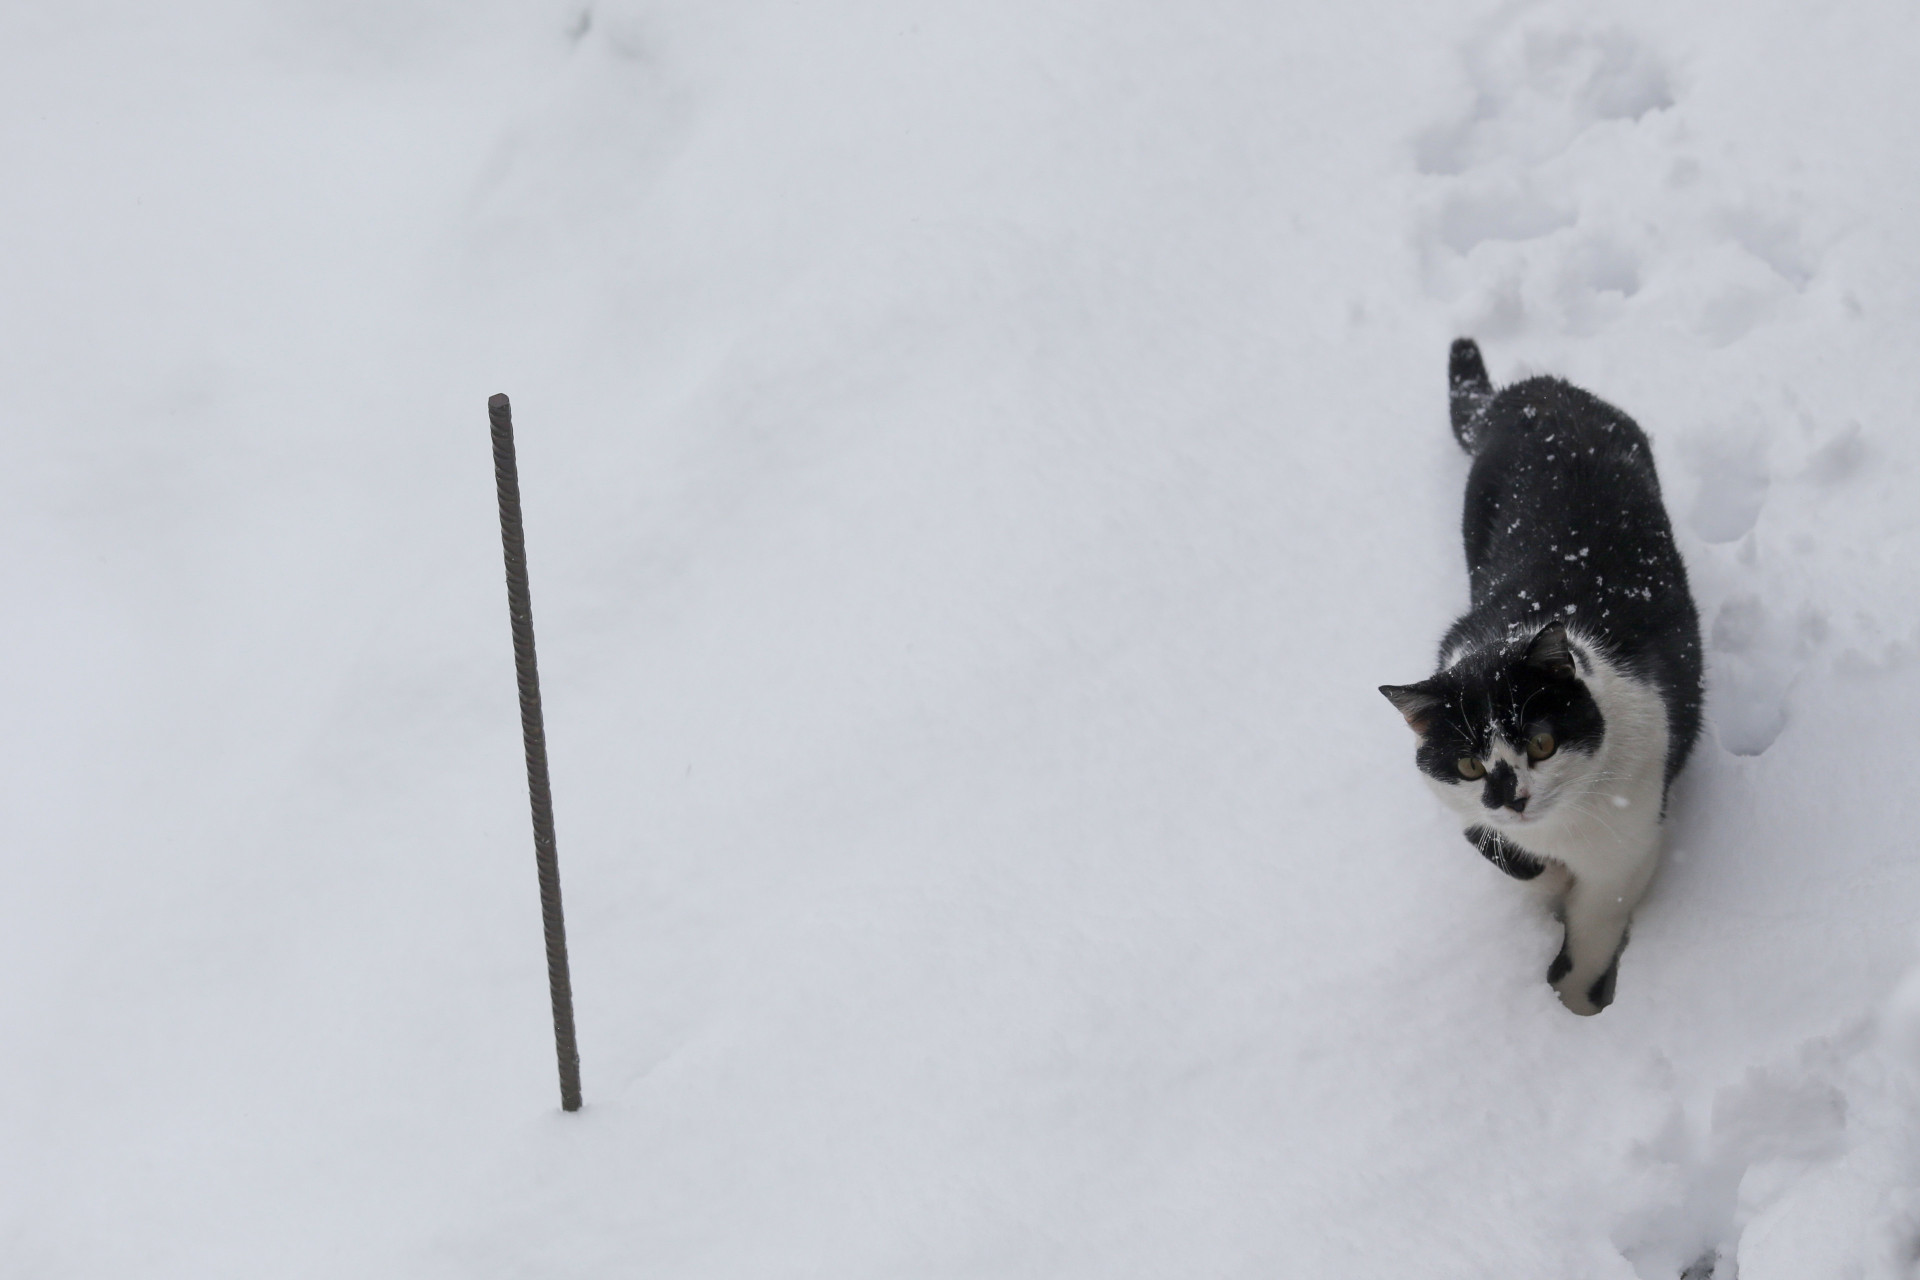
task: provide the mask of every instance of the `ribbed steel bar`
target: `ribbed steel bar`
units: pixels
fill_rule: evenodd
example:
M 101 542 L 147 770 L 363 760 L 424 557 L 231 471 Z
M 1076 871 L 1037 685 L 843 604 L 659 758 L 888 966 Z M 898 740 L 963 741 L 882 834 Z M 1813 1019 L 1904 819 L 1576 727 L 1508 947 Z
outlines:
M 510 403 L 506 394 L 495 394 L 488 400 L 512 634 L 515 657 L 556 1046 L 563 1111 L 575 1111 L 581 1107 L 580 1077 L 550 784 L 539 685 Z

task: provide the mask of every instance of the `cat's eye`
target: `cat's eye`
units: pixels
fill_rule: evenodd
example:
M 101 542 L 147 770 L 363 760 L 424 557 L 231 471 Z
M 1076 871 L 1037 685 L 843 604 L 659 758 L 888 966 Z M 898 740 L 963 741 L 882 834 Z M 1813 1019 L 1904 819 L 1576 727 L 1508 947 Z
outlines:
M 1532 736 L 1527 743 L 1527 754 L 1532 761 L 1541 761 L 1553 755 L 1558 747 L 1552 733 L 1543 731 Z
M 1463 756 L 1457 759 L 1456 764 L 1458 771 L 1463 778 L 1470 780 L 1476 780 L 1484 777 L 1486 770 L 1483 764 L 1475 758 Z

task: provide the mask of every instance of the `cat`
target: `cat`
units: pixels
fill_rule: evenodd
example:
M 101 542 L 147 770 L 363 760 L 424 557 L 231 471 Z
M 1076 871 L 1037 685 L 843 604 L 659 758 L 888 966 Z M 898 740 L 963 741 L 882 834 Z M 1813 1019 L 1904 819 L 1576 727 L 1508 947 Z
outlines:
M 1416 764 L 1442 802 L 1460 817 L 1467 840 L 1500 871 L 1524 881 L 1553 870 L 1565 940 L 1546 977 L 1568 1009 L 1589 1016 L 1611 1004 L 1632 915 L 1656 869 L 1667 796 L 1701 729 L 1702 663 L 1698 618 L 1662 499 L 1648 439 L 1627 414 L 1556 377 L 1533 377 L 1495 392 L 1476 342 L 1455 340 L 1449 362 L 1450 417 L 1455 438 L 1472 458 L 1462 522 L 1472 607 L 1445 633 L 1436 674 L 1416 684 L 1380 687 L 1417 735 Z

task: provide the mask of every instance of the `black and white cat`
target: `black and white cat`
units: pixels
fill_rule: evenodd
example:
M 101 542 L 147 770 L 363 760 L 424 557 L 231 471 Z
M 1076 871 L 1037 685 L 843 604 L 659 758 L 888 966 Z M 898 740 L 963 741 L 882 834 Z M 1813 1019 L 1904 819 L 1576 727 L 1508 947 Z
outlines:
M 1553 871 L 1566 938 L 1546 977 L 1569 1010 L 1590 1016 L 1611 1003 L 1631 915 L 1656 869 L 1666 794 L 1700 731 L 1702 667 L 1698 620 L 1665 510 L 1647 438 L 1626 414 L 1557 378 L 1535 377 L 1494 392 L 1476 343 L 1462 338 L 1452 346 L 1449 372 L 1452 430 L 1472 459 L 1462 520 L 1472 608 L 1445 634 L 1436 674 L 1414 685 L 1381 687 L 1419 737 L 1415 761 L 1440 799 L 1462 819 L 1468 841 L 1504 873 L 1525 881 Z

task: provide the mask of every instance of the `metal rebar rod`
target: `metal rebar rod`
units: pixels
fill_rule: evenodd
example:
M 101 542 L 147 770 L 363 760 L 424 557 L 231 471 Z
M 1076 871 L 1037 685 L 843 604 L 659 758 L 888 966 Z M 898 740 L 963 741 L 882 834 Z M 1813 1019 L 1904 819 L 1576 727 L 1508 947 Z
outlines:
M 488 400 L 511 625 L 517 676 L 555 1038 L 563 1111 L 577 1111 L 581 1105 L 580 1077 L 553 814 L 535 646 L 510 404 L 506 394 L 495 394 Z

